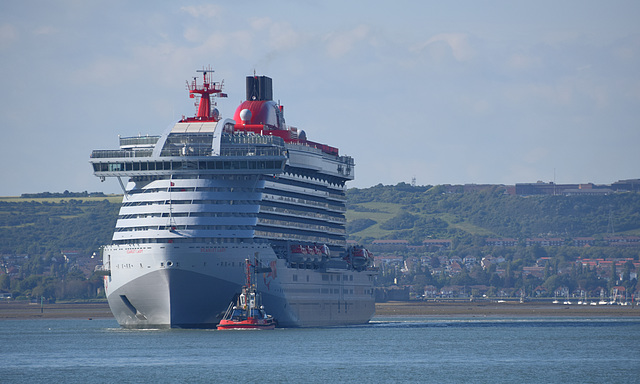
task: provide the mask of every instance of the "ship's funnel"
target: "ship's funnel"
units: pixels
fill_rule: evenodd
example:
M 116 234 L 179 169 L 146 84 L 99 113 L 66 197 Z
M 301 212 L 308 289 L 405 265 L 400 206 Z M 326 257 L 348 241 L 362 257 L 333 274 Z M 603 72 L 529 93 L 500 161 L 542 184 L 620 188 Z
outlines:
M 272 95 L 272 79 L 266 76 L 246 76 L 246 100 L 250 101 L 254 100 L 259 101 L 271 101 L 273 96 Z

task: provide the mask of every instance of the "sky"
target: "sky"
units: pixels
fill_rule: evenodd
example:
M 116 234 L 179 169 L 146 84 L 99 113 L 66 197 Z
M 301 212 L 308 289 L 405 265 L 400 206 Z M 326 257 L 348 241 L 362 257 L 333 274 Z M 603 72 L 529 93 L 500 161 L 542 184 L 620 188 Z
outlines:
M 122 193 L 114 178 L 101 183 L 93 174 L 88 159 L 93 149 L 117 149 L 119 136 L 158 135 L 184 115 L 191 116 L 197 111 L 184 86 L 201 68 L 211 66 L 216 80 L 223 80 L 228 99 L 217 99 L 222 118 L 230 118 L 245 96 L 245 77 L 255 73 L 273 78 L 274 99 L 283 103 L 287 124 L 303 129 L 310 140 L 334 146 L 355 159 L 355 179 L 347 186 L 361 188 L 415 181 L 417 185 L 460 184 L 508 184 L 538 182 L 609 184 L 618 180 L 640 178 L 640 1 L 555 1 L 332 1 L 161 1 L 7 0 L 0 2 L 0 176 L 0 196 L 15 196 L 23 193 L 75 191 Z

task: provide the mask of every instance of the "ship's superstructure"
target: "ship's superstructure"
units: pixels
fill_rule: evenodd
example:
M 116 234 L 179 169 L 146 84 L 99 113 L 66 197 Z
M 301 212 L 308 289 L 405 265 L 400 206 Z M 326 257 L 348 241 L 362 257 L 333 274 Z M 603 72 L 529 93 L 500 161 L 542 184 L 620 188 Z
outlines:
M 370 266 L 370 255 L 362 248 L 347 248 L 345 226 L 345 183 L 354 178 L 354 160 L 348 156 L 341 156 L 336 148 L 307 140 L 305 132 L 286 125 L 282 106 L 272 100 L 272 80 L 264 76 L 248 76 L 246 84 L 247 99 L 237 108 L 233 119 L 222 119 L 215 106 L 214 97 L 224 97 L 221 83 L 212 81 L 212 69 L 202 70 L 202 85 L 195 78 L 188 86 L 190 96 L 199 98 L 197 116 L 182 119 L 161 135 L 120 138 L 120 150 L 94 150 L 90 161 L 97 177 L 116 177 L 123 188 L 124 196 L 111 244 L 102 248 L 105 289 L 111 309 L 120 324 L 126 327 L 214 327 L 230 301 L 244 283 L 244 259 L 258 257 L 262 272 L 257 285 L 265 305 L 282 326 L 317 326 L 365 323 L 374 314 L 373 281 L 375 272 Z

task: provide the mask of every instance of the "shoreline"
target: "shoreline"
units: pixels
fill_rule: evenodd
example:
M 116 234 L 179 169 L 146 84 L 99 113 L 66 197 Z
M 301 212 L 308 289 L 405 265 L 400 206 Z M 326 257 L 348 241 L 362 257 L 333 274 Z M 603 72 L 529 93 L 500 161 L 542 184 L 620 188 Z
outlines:
M 432 316 L 436 317 L 453 316 L 486 316 L 529 317 L 640 317 L 640 308 L 636 306 L 606 305 L 593 306 L 589 305 L 572 305 L 532 302 L 521 303 L 517 301 L 508 301 L 503 303 L 492 302 L 396 302 L 376 303 L 376 316 Z
M 572 305 L 532 302 L 520 303 L 516 301 L 500 303 L 492 302 L 393 302 L 375 303 L 376 311 L 375 316 L 390 316 L 475 317 L 586 317 L 640 317 L 640 307 L 636 306 L 604 305 L 593 306 L 589 305 Z M 87 302 L 46 304 L 42 306 L 38 303 L 3 301 L 0 305 L 0 320 L 19 319 L 85 319 L 113 318 L 107 302 Z
M 88 302 L 66 303 L 46 303 L 41 306 L 40 303 L 5 301 L 0 303 L 0 320 L 17 319 L 59 319 L 66 318 L 70 319 L 85 318 L 89 319 L 98 318 L 113 318 L 113 316 L 107 302 Z

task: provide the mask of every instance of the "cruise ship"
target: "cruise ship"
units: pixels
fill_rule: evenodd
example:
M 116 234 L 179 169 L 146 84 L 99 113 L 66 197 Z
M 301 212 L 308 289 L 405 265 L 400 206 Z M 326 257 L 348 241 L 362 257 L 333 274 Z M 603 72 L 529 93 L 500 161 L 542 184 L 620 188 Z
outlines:
M 376 273 L 370 252 L 358 246 L 347 246 L 345 224 L 345 183 L 354 178 L 354 159 L 339 153 L 338 148 L 309 140 L 304 131 L 285 123 L 283 106 L 273 100 L 272 78 L 254 75 L 246 77 L 246 99 L 238 106 L 232 119 L 222 118 L 216 107 L 215 97 L 224 97 L 223 82 L 213 81 L 213 70 L 206 68 L 186 84 L 189 96 L 196 99 L 197 111 L 195 117 L 184 117 L 160 135 L 120 137 L 120 149 L 92 151 L 90 159 L 95 175 L 103 181 L 108 177 L 116 178 L 124 193 L 111 244 L 101 247 L 105 292 L 112 312 L 120 325 L 126 328 L 214 328 L 230 302 L 240 291 L 244 281 L 246 259 L 256 265 L 257 287 L 265 306 L 282 327 L 309 327 L 368 323 L 375 311 L 373 284 Z

